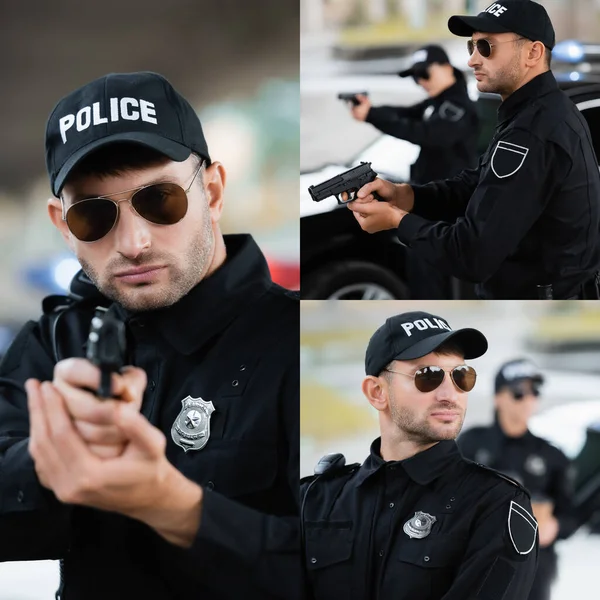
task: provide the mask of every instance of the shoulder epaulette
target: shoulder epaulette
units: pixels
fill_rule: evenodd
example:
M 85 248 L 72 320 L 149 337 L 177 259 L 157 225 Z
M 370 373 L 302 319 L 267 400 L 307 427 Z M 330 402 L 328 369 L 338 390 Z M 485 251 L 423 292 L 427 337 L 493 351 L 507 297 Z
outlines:
M 466 462 L 471 464 L 502 479 L 518 488 L 529 496 L 531 495 L 528 490 L 520 483 L 516 480 L 505 474 L 497 470 L 483 464 L 472 461 L 468 459 L 465 459 Z

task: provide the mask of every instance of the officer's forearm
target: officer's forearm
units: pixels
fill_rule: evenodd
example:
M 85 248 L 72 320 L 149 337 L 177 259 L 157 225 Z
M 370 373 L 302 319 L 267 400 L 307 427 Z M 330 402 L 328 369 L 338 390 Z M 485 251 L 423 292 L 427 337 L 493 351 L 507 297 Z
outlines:
M 157 531 L 162 537 L 172 544 L 186 548 L 191 546 L 198 532 L 202 508 L 203 492 L 202 488 L 169 465 L 170 469 L 165 477 L 161 486 L 163 492 L 158 494 L 159 502 L 143 510 L 134 516 Z

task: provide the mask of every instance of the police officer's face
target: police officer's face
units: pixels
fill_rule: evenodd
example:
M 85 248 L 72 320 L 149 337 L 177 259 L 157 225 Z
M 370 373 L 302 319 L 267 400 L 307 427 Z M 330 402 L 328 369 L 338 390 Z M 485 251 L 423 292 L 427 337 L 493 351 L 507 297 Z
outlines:
M 497 93 L 505 97 L 518 88 L 523 78 L 523 58 L 524 46 L 518 35 L 512 33 L 490 34 L 475 32 L 472 37 L 475 43 L 481 39 L 487 40 L 492 45 L 490 57 L 485 58 L 476 47 L 467 64 L 473 69 L 477 83 L 477 87 L 480 92 Z
M 461 430 L 465 415 L 468 394 L 458 389 L 451 379 L 449 371 L 456 367 L 464 364 L 464 358 L 458 354 L 444 355 L 432 353 L 413 361 L 394 361 L 393 370 L 413 375 L 419 368 L 426 366 L 438 366 L 447 371 L 441 385 L 433 391 L 425 393 L 418 390 L 412 378 L 402 375 L 390 374 L 388 387 L 389 393 L 389 412 L 391 420 L 407 439 L 424 443 L 456 438 Z
M 510 387 L 506 387 L 500 390 L 496 395 L 496 407 L 501 414 L 507 418 L 513 423 L 523 425 L 527 423 L 530 417 L 534 414 L 538 407 L 538 397 L 536 394 L 536 389 L 531 380 L 524 380 Z
M 215 238 L 222 207 L 222 196 L 225 174 L 220 163 L 214 163 L 199 175 L 188 191 L 188 209 L 182 220 L 172 225 L 156 225 L 140 217 L 127 202 L 119 203 L 119 220 L 109 233 L 97 241 L 90 243 L 81 242 L 71 234 L 62 217 L 60 201 L 54 199 L 49 202 L 50 216 L 79 260 L 84 270 L 104 294 L 131 310 L 148 310 L 172 305 L 215 268 Z M 131 198 L 132 192 L 121 192 L 153 183 L 167 181 L 179 184 L 184 189 L 188 189 L 198 161 L 191 157 L 182 163 L 167 161 L 161 165 L 106 177 L 86 176 L 66 184 L 62 194 L 66 209 L 80 198 L 107 196 L 116 201 Z

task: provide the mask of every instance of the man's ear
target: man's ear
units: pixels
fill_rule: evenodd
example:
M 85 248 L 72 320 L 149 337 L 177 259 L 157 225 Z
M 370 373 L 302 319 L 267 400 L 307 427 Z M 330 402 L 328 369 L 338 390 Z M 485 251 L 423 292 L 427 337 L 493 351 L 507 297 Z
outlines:
M 226 172 L 222 164 L 214 161 L 211 165 L 205 168 L 203 174 L 203 182 L 206 194 L 212 222 L 217 223 L 220 219 L 223 207 L 223 197 L 226 180 Z
M 61 200 L 54 198 L 49 198 L 47 204 L 47 208 L 50 219 L 56 228 L 58 229 L 71 251 L 75 253 L 75 250 L 73 242 L 73 238 L 66 222 L 62 217 L 63 212 Z
M 535 66 L 539 62 L 544 60 L 545 49 L 544 45 L 540 42 L 535 41 L 530 47 L 528 52 L 527 59 L 528 66 Z
M 388 407 L 389 401 L 389 394 L 388 383 L 384 377 L 367 376 L 363 381 L 362 388 L 363 393 L 371 405 L 378 411 L 385 411 Z

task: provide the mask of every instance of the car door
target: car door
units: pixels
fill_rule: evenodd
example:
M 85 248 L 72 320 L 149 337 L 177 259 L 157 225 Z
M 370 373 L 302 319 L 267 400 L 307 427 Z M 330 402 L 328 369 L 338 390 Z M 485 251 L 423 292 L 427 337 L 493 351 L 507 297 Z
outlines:
M 600 157 L 600 83 L 596 83 L 573 87 L 564 91 L 576 105 L 585 117 L 589 127 L 596 156 Z

